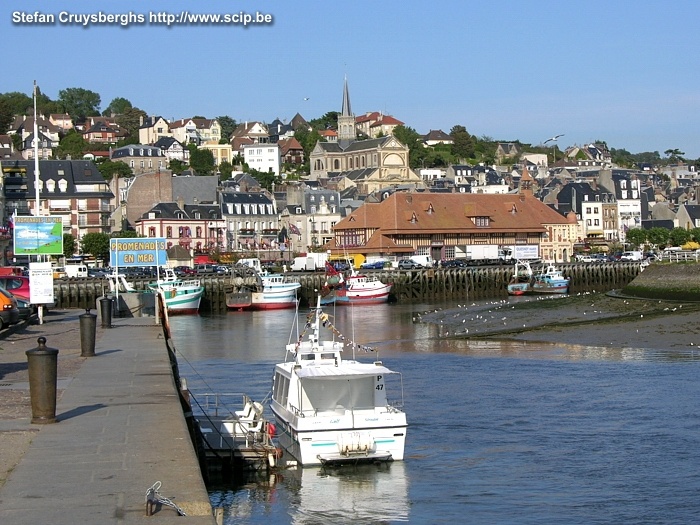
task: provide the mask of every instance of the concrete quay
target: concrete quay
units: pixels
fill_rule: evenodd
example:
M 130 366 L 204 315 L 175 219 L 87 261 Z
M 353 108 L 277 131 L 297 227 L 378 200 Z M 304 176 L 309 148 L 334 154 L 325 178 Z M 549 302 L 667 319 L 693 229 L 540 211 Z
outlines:
M 4 466 L 8 473 L 0 487 L 0 523 L 17 525 L 134 524 L 170 523 L 215 525 L 215 521 L 181 407 L 162 330 L 151 318 L 115 319 L 110 330 L 99 327 L 95 357 L 80 357 L 79 311 L 49 313 L 43 325 L 31 325 L 7 334 L 0 344 L 0 444 L 0 455 L 9 457 Z M 28 388 L 22 389 L 22 381 L 27 375 L 25 350 L 35 348 L 38 334 L 47 337 L 47 347 L 58 348 L 58 378 L 59 392 L 56 411 L 57 423 L 43 425 L 31 424 L 31 408 Z M 158 495 L 171 501 L 187 515 L 182 517 L 171 505 L 159 504 L 151 516 L 146 516 L 146 492 L 159 481 Z M 0 483 L 6 473 L 0 471 Z

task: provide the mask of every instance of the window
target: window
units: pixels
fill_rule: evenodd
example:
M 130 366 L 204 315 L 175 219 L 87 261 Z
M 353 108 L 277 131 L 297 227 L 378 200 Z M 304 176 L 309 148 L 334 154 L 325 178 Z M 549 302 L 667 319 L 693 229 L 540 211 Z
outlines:
M 198 238 L 202 236 L 202 229 L 199 225 L 197 228 L 196 226 L 196 237 L 198 237 Z
M 586 214 L 591 214 L 591 207 L 587 207 L 586 210 Z
M 476 226 L 479 227 L 488 227 L 489 225 L 489 217 L 476 217 L 474 221 Z
M 172 237 L 172 226 L 168 226 L 166 229 L 166 237 Z

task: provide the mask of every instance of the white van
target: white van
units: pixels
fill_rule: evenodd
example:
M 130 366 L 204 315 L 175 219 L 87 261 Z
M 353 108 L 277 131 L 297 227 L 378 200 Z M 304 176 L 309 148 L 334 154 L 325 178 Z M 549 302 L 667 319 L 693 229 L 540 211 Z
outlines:
M 88 277 L 87 266 L 80 264 L 70 264 L 65 266 L 64 270 L 65 272 L 65 276 L 69 278 L 84 278 Z
M 643 261 L 643 253 L 640 251 L 626 251 L 621 254 L 620 259 L 622 261 L 632 262 L 633 261 Z
M 424 268 L 433 268 L 433 261 L 430 255 L 414 255 L 409 257 L 410 259 L 420 265 Z

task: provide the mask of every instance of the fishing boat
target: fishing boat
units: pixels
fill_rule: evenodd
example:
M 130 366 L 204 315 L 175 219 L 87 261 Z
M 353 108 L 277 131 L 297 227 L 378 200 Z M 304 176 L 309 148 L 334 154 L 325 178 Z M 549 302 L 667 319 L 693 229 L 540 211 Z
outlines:
M 148 288 L 153 291 L 158 291 L 162 292 L 168 312 L 172 314 L 183 313 L 198 313 L 200 304 L 204 292 L 204 288 L 198 279 L 193 279 L 183 280 L 179 279 L 171 268 L 163 268 L 159 270 L 159 280 L 148 284 Z
M 270 274 L 266 275 L 259 275 L 255 285 L 246 286 L 237 291 L 232 291 L 226 294 L 226 303 L 228 308 L 238 310 L 265 310 L 294 308 L 297 303 L 297 294 L 301 286 L 300 282 L 292 280 L 281 274 Z
M 165 268 L 160 270 L 161 274 L 158 280 L 147 285 L 147 292 L 162 292 L 168 312 L 172 314 L 197 313 L 199 308 L 204 289 L 199 280 L 181 280 L 177 278 L 172 269 Z M 110 292 L 115 294 L 141 293 L 126 278 L 125 274 L 112 273 L 105 276 L 109 284 Z
M 345 277 L 328 263 L 326 263 L 326 284 L 322 290 L 321 304 L 374 304 L 387 302 L 392 288 L 392 283 L 385 284 L 376 277 L 362 274 L 353 269 L 350 270 L 350 275 Z
M 334 327 L 328 314 L 323 312 L 320 297 L 308 315 L 305 326 L 295 343 L 286 344 L 286 361 L 276 365 L 274 371 L 271 409 L 277 422 L 277 438 L 279 445 L 301 466 L 403 460 L 407 427 L 406 416 L 403 410 L 403 387 L 400 375 L 376 360 L 370 363 L 358 362 L 354 357 L 355 350 L 373 351 L 346 338 Z M 321 341 L 321 328 L 328 329 L 333 335 L 332 339 Z M 353 358 L 346 360 L 341 356 L 344 348 L 353 349 Z M 397 387 L 399 398 L 394 400 L 388 391 L 388 385 Z
M 563 276 L 562 272 L 551 264 L 549 264 L 539 273 L 534 274 L 531 286 L 531 292 L 539 294 L 564 294 L 568 293 L 570 279 Z
M 515 264 L 514 272 L 507 286 L 507 291 L 509 295 L 517 296 L 524 295 L 530 292 L 532 288 L 533 271 L 530 266 L 529 262 L 517 260 Z

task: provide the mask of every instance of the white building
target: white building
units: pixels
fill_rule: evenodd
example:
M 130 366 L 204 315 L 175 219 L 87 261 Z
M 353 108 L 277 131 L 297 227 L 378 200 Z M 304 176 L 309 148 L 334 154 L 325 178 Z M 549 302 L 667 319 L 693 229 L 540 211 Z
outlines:
M 277 177 L 280 173 L 280 153 L 278 144 L 260 143 L 243 145 L 243 152 L 244 162 L 252 169 L 262 172 L 273 172 Z

